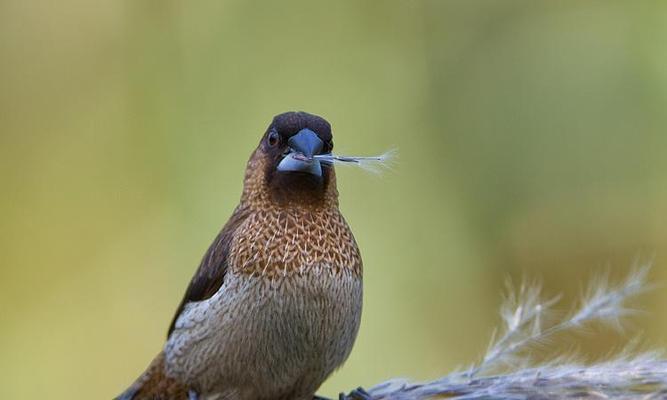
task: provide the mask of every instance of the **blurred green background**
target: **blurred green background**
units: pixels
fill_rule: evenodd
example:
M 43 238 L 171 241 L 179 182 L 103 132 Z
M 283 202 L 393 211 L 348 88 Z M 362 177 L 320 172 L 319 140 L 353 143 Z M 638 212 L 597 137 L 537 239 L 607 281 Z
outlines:
M 341 206 L 358 239 L 365 261 L 365 308 L 360 335 L 348 363 L 323 386 L 322 395 L 372 385 L 390 377 L 432 378 L 479 359 L 497 322 L 504 277 L 543 277 L 547 293 L 576 299 L 589 276 L 608 267 L 619 278 L 637 258 L 654 259 L 651 280 L 667 280 L 667 23 L 667 3 L 654 1 L 388 1 L 381 2 L 105 1 L 70 0 L 61 2 L 2 0 L 0 4 L 0 219 L 0 398 L 109 399 L 127 386 L 162 347 L 168 324 L 199 259 L 238 201 L 246 161 L 273 115 L 289 110 L 304 110 L 325 116 L 334 126 L 337 150 L 344 154 L 375 154 L 396 146 L 401 153 L 394 169 L 379 177 L 354 169 L 338 169 Z M 667 347 L 666 285 L 661 286 L 636 304 L 648 313 L 632 320 L 649 347 Z M 603 354 L 625 339 L 602 330 L 581 338 L 586 355 Z

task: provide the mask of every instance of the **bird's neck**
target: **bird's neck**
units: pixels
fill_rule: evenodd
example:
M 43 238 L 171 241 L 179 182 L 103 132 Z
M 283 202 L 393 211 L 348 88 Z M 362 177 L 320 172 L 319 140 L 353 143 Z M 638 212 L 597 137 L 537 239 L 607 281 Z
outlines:
M 269 171 L 264 158 L 251 157 L 245 175 L 243 192 L 241 198 L 241 204 L 250 209 L 262 210 L 275 208 L 284 209 L 301 209 L 311 212 L 318 212 L 338 208 L 338 192 L 336 188 L 336 180 L 334 168 L 325 169 L 322 177 L 297 174 L 273 175 L 274 171 Z M 267 179 L 268 175 L 272 179 Z

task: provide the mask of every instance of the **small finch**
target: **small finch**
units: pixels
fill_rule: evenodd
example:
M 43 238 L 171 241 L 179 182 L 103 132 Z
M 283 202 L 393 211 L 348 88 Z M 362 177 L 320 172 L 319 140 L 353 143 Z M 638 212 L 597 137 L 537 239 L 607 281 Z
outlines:
M 240 203 L 206 252 L 173 318 L 165 346 L 134 384 L 116 399 L 122 400 L 221 399 L 256 400 L 312 400 L 323 381 L 348 358 L 358 331 L 362 308 L 362 260 L 352 232 L 339 210 L 334 162 L 351 163 L 383 158 L 337 156 L 332 154 L 333 144 L 330 124 L 321 117 L 303 112 L 288 112 L 275 117 L 248 161 Z M 356 394 L 364 398 L 363 390 Z

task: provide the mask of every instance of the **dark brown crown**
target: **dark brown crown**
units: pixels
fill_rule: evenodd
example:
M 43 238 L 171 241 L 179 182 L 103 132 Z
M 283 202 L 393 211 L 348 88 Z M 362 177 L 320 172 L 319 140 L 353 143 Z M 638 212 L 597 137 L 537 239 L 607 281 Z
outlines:
M 306 128 L 311 130 L 317 134 L 324 143 L 329 143 L 332 139 L 331 126 L 325 119 L 319 116 L 300 111 L 298 112 L 288 112 L 280 114 L 274 117 L 268 130 L 274 130 L 281 135 L 283 139 L 287 139 L 301 130 Z

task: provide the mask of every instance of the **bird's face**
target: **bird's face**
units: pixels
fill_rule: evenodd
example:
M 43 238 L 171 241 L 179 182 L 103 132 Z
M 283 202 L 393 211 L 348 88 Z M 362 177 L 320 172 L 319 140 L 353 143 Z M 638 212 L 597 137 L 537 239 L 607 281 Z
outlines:
M 269 160 L 270 167 L 274 170 L 272 174 L 268 174 L 269 179 L 273 175 L 283 176 L 288 175 L 310 175 L 310 179 L 315 178 L 322 179 L 324 174 L 323 168 L 327 168 L 329 164 L 323 164 L 313 156 L 331 153 L 333 146 L 331 130 L 329 123 L 321 117 L 303 112 L 288 112 L 275 117 L 264 136 L 260 145 L 261 149 Z
M 314 156 L 331 153 L 333 146 L 331 128 L 328 122 L 321 117 L 303 112 L 288 112 L 275 117 L 262 138 L 255 155 L 263 158 L 263 166 L 264 182 L 272 192 L 324 192 L 332 182 L 333 166 L 329 163 L 318 160 Z

